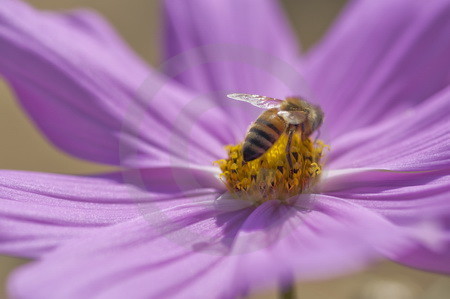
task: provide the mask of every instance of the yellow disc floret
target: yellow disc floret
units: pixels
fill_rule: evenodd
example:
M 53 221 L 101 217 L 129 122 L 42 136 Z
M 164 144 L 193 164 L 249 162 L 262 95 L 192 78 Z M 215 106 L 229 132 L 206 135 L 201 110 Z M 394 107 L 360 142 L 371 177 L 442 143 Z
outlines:
M 319 178 L 322 168 L 320 161 L 322 157 L 323 148 L 327 146 L 321 141 L 314 142 L 307 138 L 302 141 L 299 134 L 294 134 L 292 141 L 290 154 L 292 159 L 292 170 L 287 161 L 286 147 L 288 138 L 284 133 L 269 150 L 258 159 L 248 162 L 243 161 L 242 144 L 225 146 L 228 153 L 228 158 L 220 160 L 216 162 L 222 170 L 221 179 L 223 180 L 231 194 L 236 195 L 236 198 L 251 200 L 258 204 L 272 199 L 285 200 L 301 193 L 308 193 Z

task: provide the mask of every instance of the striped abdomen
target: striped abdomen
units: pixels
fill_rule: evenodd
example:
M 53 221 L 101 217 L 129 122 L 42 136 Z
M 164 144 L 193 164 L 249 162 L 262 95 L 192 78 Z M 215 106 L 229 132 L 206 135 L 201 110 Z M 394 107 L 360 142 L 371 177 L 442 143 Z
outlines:
M 286 127 L 285 121 L 277 115 L 278 109 L 269 109 L 261 114 L 251 126 L 245 138 L 243 149 L 243 157 L 245 162 L 248 162 L 258 158 L 264 154 L 278 139 L 284 131 Z

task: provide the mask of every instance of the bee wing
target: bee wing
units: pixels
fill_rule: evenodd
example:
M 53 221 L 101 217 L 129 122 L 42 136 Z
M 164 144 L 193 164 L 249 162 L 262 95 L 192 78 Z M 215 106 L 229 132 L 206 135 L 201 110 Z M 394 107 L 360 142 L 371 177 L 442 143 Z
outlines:
M 284 102 L 281 100 L 277 99 L 259 95 L 247 94 L 238 93 L 234 93 L 232 94 L 228 94 L 227 96 L 228 98 L 240 101 L 244 101 L 249 103 L 260 108 L 266 109 L 277 108 L 278 108 L 281 102 Z
M 298 125 L 302 123 L 306 120 L 307 116 L 305 112 L 301 111 L 279 111 L 277 114 L 281 117 L 286 121 L 286 123 L 294 125 Z

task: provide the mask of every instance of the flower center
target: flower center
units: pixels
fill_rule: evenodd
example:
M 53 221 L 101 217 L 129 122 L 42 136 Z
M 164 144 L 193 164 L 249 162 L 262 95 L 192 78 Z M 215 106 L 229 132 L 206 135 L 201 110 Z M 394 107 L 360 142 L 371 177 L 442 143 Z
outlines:
M 302 141 L 300 135 L 296 133 L 293 135 L 290 153 L 292 161 L 292 170 L 287 158 L 286 147 L 288 140 L 287 134 L 282 134 L 272 147 L 259 158 L 249 162 L 244 162 L 243 155 L 243 143 L 225 146 L 228 153 L 228 158 L 217 161 L 216 162 L 222 170 L 221 177 L 230 193 L 239 198 L 250 200 L 258 204 L 275 199 L 283 201 L 301 193 L 309 193 L 313 186 L 319 179 L 322 169 L 321 160 L 323 149 L 328 146 L 319 140 L 314 142 L 307 138 Z

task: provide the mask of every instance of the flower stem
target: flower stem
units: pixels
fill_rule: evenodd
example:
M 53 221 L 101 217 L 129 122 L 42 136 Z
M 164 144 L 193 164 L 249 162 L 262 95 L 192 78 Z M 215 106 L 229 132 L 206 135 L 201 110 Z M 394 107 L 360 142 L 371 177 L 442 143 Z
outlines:
M 297 298 L 295 292 L 295 286 L 294 284 L 290 284 L 283 287 L 280 292 L 280 299 L 293 299 Z

